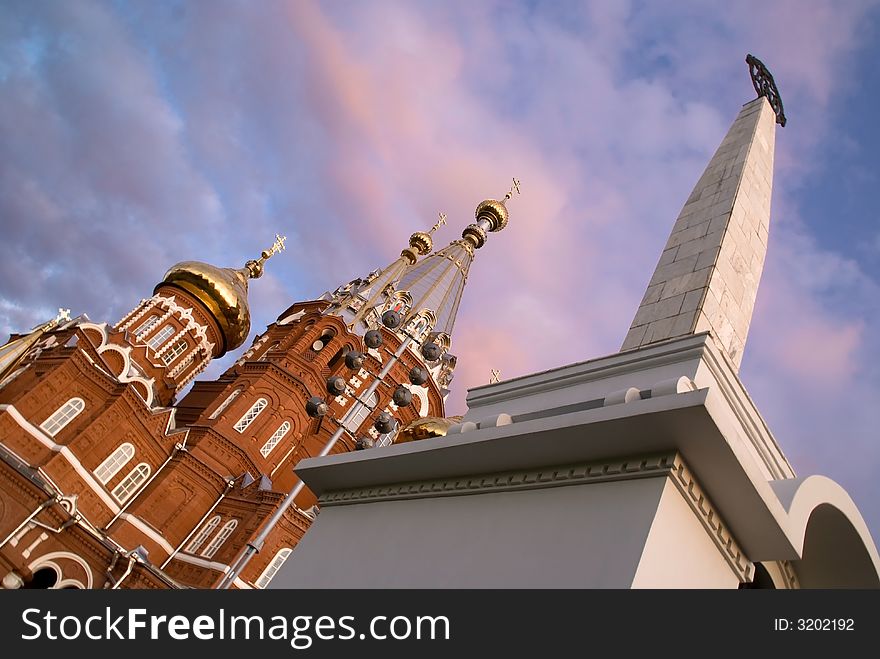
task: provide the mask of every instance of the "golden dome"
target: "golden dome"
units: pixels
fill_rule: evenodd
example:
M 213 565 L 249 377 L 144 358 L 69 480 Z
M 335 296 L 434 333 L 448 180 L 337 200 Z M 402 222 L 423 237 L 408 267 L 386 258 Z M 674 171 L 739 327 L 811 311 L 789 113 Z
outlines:
M 429 232 L 415 232 L 410 236 L 409 245 L 420 255 L 425 255 L 431 252 L 433 248 L 433 240 Z
M 249 272 L 247 268 L 239 269 L 221 268 L 205 263 L 194 261 L 179 262 L 170 268 L 157 288 L 168 285 L 182 289 L 196 297 L 209 311 L 220 327 L 224 343 L 219 354 L 221 355 L 242 345 L 248 336 L 250 328 L 250 316 L 247 296 Z
M 445 436 L 450 427 L 461 422 L 462 416 L 455 416 L 446 418 L 434 417 L 422 417 L 412 422 L 402 429 L 399 432 L 395 443 L 401 443 Z
M 476 208 L 475 215 L 477 221 L 484 218 L 490 221 L 492 225 L 489 231 L 496 232 L 506 228 L 509 218 L 509 213 L 504 204 L 500 201 L 492 199 L 488 199 L 481 202 Z

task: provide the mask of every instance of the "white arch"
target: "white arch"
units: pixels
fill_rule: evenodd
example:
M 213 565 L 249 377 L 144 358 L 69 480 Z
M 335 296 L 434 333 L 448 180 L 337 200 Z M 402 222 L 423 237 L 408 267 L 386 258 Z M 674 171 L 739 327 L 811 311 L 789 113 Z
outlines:
M 136 382 L 142 384 L 146 392 L 145 402 L 148 407 L 152 406 L 154 395 L 153 385 L 154 381 L 152 378 L 148 380 L 137 374 L 131 359 L 131 346 L 121 346 L 107 342 L 108 338 L 106 323 L 99 325 L 92 323 L 80 323 L 81 329 L 93 329 L 97 331 L 101 334 L 101 343 L 96 349 L 99 355 L 109 350 L 117 352 L 122 358 L 124 363 L 122 372 L 118 375 L 114 375 L 119 382 L 123 383 Z
M 873 582 L 874 587 L 880 587 L 880 557 L 873 539 L 861 514 L 849 495 L 840 485 L 825 476 L 814 475 L 804 478 L 779 480 L 771 482 L 774 492 L 788 513 L 786 535 L 802 560 L 799 572 L 802 576 L 805 569 L 814 572 L 821 571 L 825 578 L 833 580 L 838 576 L 837 571 L 843 568 L 859 571 L 858 578 L 867 584 Z M 821 536 L 832 537 L 839 551 L 834 565 L 817 565 L 811 556 L 804 556 L 804 549 L 808 535 L 814 532 Z M 848 530 L 844 536 L 839 532 L 842 525 Z M 802 586 L 810 587 L 809 583 L 802 579 Z
M 66 551 L 57 551 L 46 554 L 35 559 L 28 565 L 28 569 L 33 572 L 45 566 L 51 567 L 57 571 L 59 575 L 59 582 L 52 588 L 58 588 L 61 584 L 70 585 L 66 582 L 80 583 L 80 587 L 91 589 L 93 584 L 93 576 L 91 568 L 86 561 L 77 555 Z M 73 561 L 79 564 L 85 571 L 87 581 L 84 587 L 78 580 L 70 578 L 63 579 L 63 571 L 53 559 L 58 559 L 65 558 Z

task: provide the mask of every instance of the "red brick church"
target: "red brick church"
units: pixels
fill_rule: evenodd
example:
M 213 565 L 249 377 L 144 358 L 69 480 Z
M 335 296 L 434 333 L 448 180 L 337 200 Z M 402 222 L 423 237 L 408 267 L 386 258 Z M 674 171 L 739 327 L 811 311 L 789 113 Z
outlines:
M 318 513 L 315 496 L 299 484 L 293 468 L 304 457 L 384 446 L 445 433 L 444 402 L 457 360 L 448 348 L 457 311 L 474 253 L 509 221 L 505 204 L 514 190 L 500 201 L 484 200 L 459 240 L 433 252 L 433 231 L 414 233 L 396 261 L 315 300 L 295 303 L 284 311 L 217 381 L 197 381 L 179 401 L 179 395 L 212 360 L 240 347 L 249 335 L 248 281 L 261 276 L 267 259 L 284 248 L 284 238 L 239 270 L 190 261 L 173 265 L 152 293 L 116 323 L 94 322 L 84 315 L 71 319 L 67 311 L 26 333 L 13 335 L 0 349 L 0 575 L 3 588 L 265 588 Z

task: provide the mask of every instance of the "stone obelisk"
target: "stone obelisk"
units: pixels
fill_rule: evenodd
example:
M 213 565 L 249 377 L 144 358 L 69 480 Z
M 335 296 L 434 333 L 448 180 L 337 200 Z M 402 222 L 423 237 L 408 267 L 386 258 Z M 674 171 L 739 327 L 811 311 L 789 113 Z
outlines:
M 685 335 L 708 331 L 737 370 L 742 358 L 768 242 L 776 122 L 784 124 L 784 114 L 772 107 L 779 94 L 760 95 L 743 107 L 680 212 L 621 349 L 625 351 Z

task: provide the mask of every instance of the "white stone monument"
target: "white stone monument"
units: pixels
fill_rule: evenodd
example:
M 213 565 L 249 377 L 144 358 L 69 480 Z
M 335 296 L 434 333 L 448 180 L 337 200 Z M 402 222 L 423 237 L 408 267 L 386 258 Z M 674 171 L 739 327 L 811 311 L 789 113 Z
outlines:
M 470 390 L 467 415 L 445 437 L 301 462 L 296 472 L 319 497 L 321 514 L 272 582 L 272 588 L 454 587 L 459 588 L 525 587 L 594 588 L 880 587 L 880 557 L 863 519 L 847 492 L 825 476 L 797 477 L 737 376 L 767 247 L 775 125 L 786 121 L 773 79 L 758 60 L 748 57 L 758 98 L 745 105 L 681 211 L 620 353 Z

